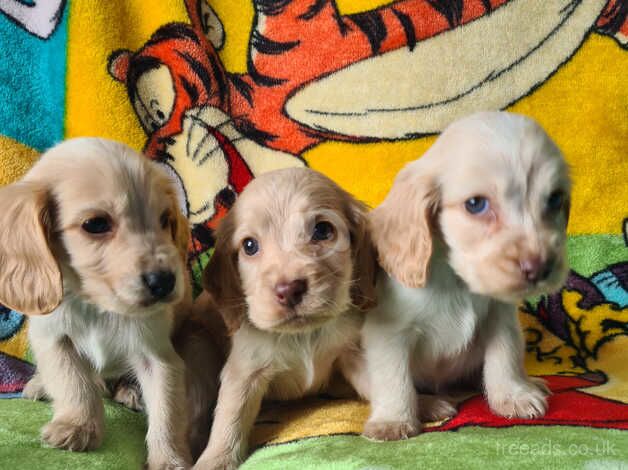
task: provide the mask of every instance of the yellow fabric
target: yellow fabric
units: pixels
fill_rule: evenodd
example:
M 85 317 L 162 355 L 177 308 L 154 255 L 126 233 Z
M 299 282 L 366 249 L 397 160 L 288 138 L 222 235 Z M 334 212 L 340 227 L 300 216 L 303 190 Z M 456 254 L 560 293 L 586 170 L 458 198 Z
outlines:
M 543 125 L 562 150 L 571 166 L 574 186 L 569 234 L 617 233 L 619 219 L 628 215 L 628 184 L 620 184 L 628 178 L 628 78 L 625 72 L 628 68 L 628 54 L 610 38 L 592 34 L 574 57 L 536 91 L 507 110 L 532 116 Z M 371 205 L 377 205 L 382 200 L 399 169 L 407 162 L 415 159 L 431 145 L 433 137 L 404 142 L 368 144 L 325 143 L 304 155 L 310 166 L 324 172 Z M 569 127 L 552 127 L 553 116 L 563 116 L 563 120 L 570 123 Z M 378 178 L 356 178 L 355 174 L 363 174 L 364 168 L 368 168 L 368 174 Z
M 592 34 L 570 61 L 536 91 L 508 109 L 532 116 L 542 124 L 563 150 L 573 169 L 574 190 L 569 230 L 570 234 L 616 233 L 618 218 L 628 214 L 628 185 L 614 184 L 628 174 L 628 155 L 626 147 L 628 136 L 628 80 L 625 72 L 628 68 L 628 54 L 611 38 Z M 122 47 L 137 50 L 160 25 L 172 21 L 189 22 L 182 0 L 130 0 L 121 9 L 116 2 L 103 2 L 96 8 L 89 2 L 75 2 L 71 4 L 69 34 L 71 38 L 81 37 L 81 41 L 70 41 L 68 53 L 67 104 L 66 132 L 68 137 L 83 135 L 100 135 L 124 141 L 140 150 L 146 139 L 132 110 L 125 89 L 111 79 L 106 70 L 107 58 L 111 51 Z M 382 200 L 399 168 L 422 154 L 433 141 L 432 137 L 407 141 L 365 144 L 325 143 L 303 154 L 310 166 L 327 174 L 358 197 L 373 206 Z M 250 0 L 215 0 L 211 3 L 223 21 L 226 32 L 226 40 L 221 57 L 228 71 L 241 72 L 246 68 L 246 52 L 253 15 Z M 338 1 L 341 13 L 353 13 L 389 3 L 385 1 Z M 553 127 L 554 116 L 563 116 L 562 122 L 570 122 L 569 126 Z M 614 174 L 617 178 L 609 178 L 609 170 Z M 369 176 L 356 179 L 356 174 Z M 5 170 L 0 167 L 0 177 Z
M 187 20 L 183 2 L 179 0 L 131 0 L 123 2 L 98 2 L 97 8 L 93 2 L 78 1 L 70 3 L 69 37 L 77 39 L 69 41 L 67 61 L 66 118 L 66 137 L 96 135 L 122 141 L 139 150 L 144 146 L 145 136 L 129 103 L 124 87 L 113 81 L 107 73 L 107 59 L 111 51 L 120 48 L 138 49 L 158 27 L 166 22 Z
M 28 344 L 27 325 L 25 324 L 18 332 L 9 338 L 3 341 L 0 341 L 0 352 L 7 354 L 14 357 L 21 358 L 25 358 L 28 350 Z
M 38 158 L 39 152 L 10 138 L 0 135 L 0 186 L 9 184 L 22 177 Z

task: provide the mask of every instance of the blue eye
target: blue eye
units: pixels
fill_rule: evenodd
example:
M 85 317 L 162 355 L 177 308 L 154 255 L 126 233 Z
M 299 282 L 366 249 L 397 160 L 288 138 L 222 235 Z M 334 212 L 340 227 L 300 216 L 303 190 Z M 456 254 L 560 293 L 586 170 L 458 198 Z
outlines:
M 477 196 L 469 199 L 465 201 L 465 207 L 468 212 L 475 215 L 481 214 L 487 211 L 489 207 L 489 202 L 487 198 L 481 196 Z
M 259 245 L 257 241 L 253 238 L 245 238 L 242 244 L 243 248 L 243 249 L 246 255 L 251 256 L 257 253 L 259 249 Z
M 564 201 L 564 193 L 560 190 L 556 190 L 551 193 L 547 201 L 547 208 L 549 212 L 555 212 L 561 209 L 563 205 Z

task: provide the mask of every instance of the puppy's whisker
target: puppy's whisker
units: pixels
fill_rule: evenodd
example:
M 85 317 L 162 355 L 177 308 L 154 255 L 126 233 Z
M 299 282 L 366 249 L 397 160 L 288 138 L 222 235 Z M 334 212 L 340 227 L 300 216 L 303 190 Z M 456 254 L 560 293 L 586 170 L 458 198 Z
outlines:
M 330 277 L 336 277 L 340 274 L 341 270 L 339 269 L 337 270 L 328 272 L 319 277 L 313 276 L 317 282 L 321 282 L 326 280 Z
M 221 302 L 221 306 L 230 307 L 228 308 L 247 307 L 249 303 L 245 301 L 247 300 L 241 300 L 236 299 L 230 300 L 226 299 L 228 300 L 222 300 Z

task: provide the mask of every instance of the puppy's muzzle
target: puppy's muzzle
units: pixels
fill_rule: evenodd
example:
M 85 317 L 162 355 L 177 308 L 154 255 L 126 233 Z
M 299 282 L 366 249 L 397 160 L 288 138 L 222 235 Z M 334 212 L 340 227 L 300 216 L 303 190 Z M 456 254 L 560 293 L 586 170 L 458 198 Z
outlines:
M 307 281 L 304 279 L 297 279 L 289 282 L 280 282 L 276 284 L 275 289 L 276 300 L 281 305 L 292 308 L 300 304 L 307 290 Z
M 521 271 L 524 277 L 529 283 L 534 284 L 546 280 L 551 275 L 555 265 L 555 261 L 552 257 L 546 260 L 542 260 L 540 256 L 532 256 L 520 260 L 520 265 Z
M 176 275 L 171 271 L 155 271 L 142 274 L 142 280 L 153 300 L 157 301 L 166 298 L 174 289 L 176 282 Z

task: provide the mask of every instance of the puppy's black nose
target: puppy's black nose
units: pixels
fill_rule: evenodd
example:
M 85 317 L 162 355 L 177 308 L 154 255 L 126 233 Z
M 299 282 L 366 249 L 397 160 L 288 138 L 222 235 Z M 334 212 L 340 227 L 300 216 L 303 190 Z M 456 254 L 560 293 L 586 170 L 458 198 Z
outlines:
M 290 307 L 293 307 L 301 303 L 304 295 L 307 291 L 307 281 L 304 279 L 299 279 L 288 282 L 280 282 L 275 286 L 275 290 L 277 301 L 282 305 L 286 305 Z
M 175 286 L 176 278 L 173 272 L 169 271 L 156 271 L 152 272 L 149 272 L 142 275 L 142 280 L 153 298 L 159 300 L 164 298 L 172 292 Z
M 550 275 L 554 266 L 554 260 L 550 258 L 546 261 L 542 261 L 540 257 L 531 257 L 520 260 L 520 264 L 521 270 L 524 276 L 530 283 L 534 283 L 542 281 L 548 278 Z

